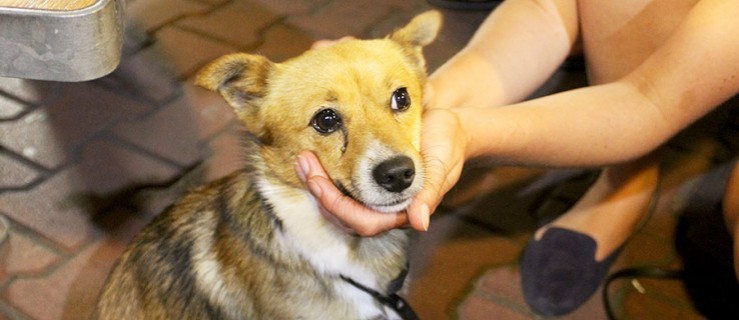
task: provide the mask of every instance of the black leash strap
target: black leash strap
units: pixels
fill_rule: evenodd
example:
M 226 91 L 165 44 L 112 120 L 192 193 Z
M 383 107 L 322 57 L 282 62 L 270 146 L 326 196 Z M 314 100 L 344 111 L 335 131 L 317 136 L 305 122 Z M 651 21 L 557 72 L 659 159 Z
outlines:
M 418 316 L 407 302 L 395 292 L 389 295 L 384 295 L 355 281 L 352 279 L 341 275 L 341 279 L 342 279 L 355 287 L 368 294 L 384 305 L 394 310 L 405 320 L 420 320 Z

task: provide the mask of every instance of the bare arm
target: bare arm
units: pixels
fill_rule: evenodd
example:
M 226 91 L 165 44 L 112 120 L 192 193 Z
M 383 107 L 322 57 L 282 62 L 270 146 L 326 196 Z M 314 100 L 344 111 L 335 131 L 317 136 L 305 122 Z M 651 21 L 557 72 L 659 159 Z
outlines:
M 569 54 L 578 35 L 578 22 L 576 0 L 510 0 L 503 2 L 495 9 L 478 29 L 468 44 L 451 59 L 430 76 L 429 82 L 434 94 L 432 107 L 437 108 L 462 107 L 482 107 L 499 106 L 520 101 L 528 96 L 545 82 Z
M 739 0 L 704 0 L 697 4 L 667 42 L 630 74 L 616 82 L 566 92 L 501 108 L 489 109 L 456 109 L 468 141 L 466 157 L 486 155 L 508 162 L 554 166 L 584 166 L 610 164 L 636 158 L 652 150 L 679 131 L 739 92 L 739 21 L 735 16 L 739 9 Z

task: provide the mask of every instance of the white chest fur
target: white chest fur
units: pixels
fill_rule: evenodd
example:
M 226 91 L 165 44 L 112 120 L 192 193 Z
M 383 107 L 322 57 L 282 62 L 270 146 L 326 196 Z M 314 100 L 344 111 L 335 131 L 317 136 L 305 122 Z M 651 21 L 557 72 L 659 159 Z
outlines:
M 374 288 L 378 286 L 377 277 L 368 269 L 360 265 L 353 259 L 352 246 L 353 237 L 344 233 L 333 225 L 320 214 L 317 203 L 307 191 L 278 185 L 262 180 L 259 184 L 260 192 L 272 206 L 277 217 L 281 220 L 284 229 L 280 240 L 287 250 L 292 250 L 311 263 L 315 269 L 324 274 L 336 276 L 342 275 L 353 279 L 358 282 Z M 345 282 L 340 282 L 335 288 L 338 294 L 353 302 L 357 306 L 360 318 L 366 319 L 385 314 L 382 307 L 368 294 Z

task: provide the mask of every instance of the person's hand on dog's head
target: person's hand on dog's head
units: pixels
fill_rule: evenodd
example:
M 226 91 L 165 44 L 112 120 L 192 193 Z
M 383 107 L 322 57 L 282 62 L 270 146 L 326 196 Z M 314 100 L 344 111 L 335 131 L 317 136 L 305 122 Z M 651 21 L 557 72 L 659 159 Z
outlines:
M 424 159 L 425 176 L 424 187 L 414 198 L 406 212 L 384 213 L 372 210 L 342 193 L 333 183 L 317 158 L 312 152 L 304 151 L 297 156 L 296 171 L 312 193 L 316 197 L 321 208 L 321 213 L 330 221 L 348 233 L 356 233 L 362 236 L 372 236 L 396 228 L 408 225 L 419 231 L 428 231 L 430 216 L 439 204 L 444 196 L 459 179 L 465 159 L 466 139 L 458 118 L 454 112 L 446 109 L 426 110 L 423 119 L 422 142 L 421 153 Z

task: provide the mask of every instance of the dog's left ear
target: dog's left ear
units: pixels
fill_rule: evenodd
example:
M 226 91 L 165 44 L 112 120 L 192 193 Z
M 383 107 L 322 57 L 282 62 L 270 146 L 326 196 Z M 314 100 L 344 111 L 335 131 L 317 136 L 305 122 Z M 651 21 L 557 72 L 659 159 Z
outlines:
M 422 48 L 432 42 L 437 36 L 442 24 L 442 16 L 438 11 L 432 10 L 418 15 L 411 20 L 406 26 L 392 33 L 389 38 L 402 46 L 406 54 L 421 68 L 425 68 L 425 61 L 422 54 Z

